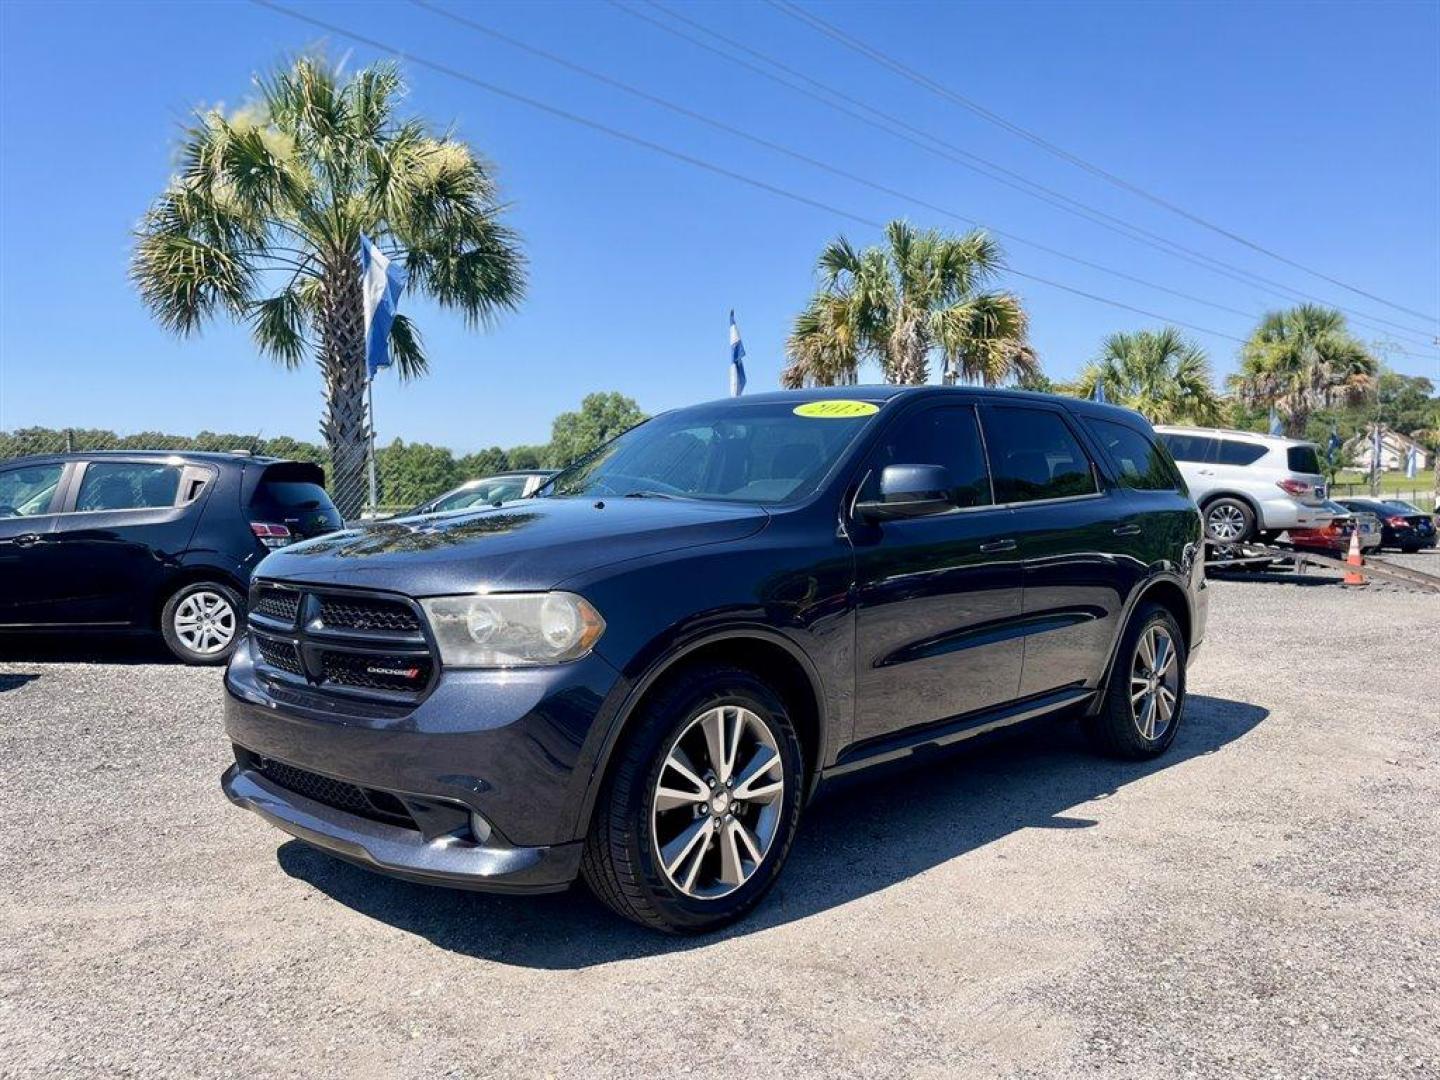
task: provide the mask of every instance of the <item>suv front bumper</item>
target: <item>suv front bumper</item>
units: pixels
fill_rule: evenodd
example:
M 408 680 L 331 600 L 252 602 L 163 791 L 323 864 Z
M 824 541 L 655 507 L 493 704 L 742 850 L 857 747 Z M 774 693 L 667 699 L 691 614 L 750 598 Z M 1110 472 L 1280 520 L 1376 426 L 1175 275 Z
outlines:
M 446 671 L 425 700 L 401 710 L 271 684 L 256 671 L 247 640 L 238 647 L 226 674 L 225 725 L 237 758 L 221 779 L 226 797 L 300 840 L 362 866 L 409 880 L 484 890 L 539 892 L 563 889 L 577 876 L 585 830 L 580 815 L 592 773 L 592 733 L 624 691 L 619 674 L 597 655 L 556 667 L 504 671 Z

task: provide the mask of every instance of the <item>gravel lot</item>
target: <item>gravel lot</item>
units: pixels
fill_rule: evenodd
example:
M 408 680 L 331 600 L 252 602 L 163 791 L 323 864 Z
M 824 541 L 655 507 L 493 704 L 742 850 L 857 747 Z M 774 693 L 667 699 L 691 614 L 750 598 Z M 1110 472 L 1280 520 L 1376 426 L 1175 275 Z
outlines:
M 912 771 L 845 787 L 812 809 L 779 888 L 751 920 L 719 936 L 676 943 L 618 922 L 583 893 L 509 900 L 390 882 L 308 850 L 224 801 L 216 783 L 229 755 L 219 723 L 219 674 L 158 663 L 150 649 L 106 649 L 107 663 L 76 663 L 55 652 L 0 657 L 0 1072 L 7 1076 L 656 1076 L 1436 1076 L 1440 1067 L 1440 863 L 1440 597 L 1384 590 L 1358 595 L 1320 580 L 1216 582 L 1208 641 L 1191 673 L 1190 712 L 1171 754 L 1155 764 L 1114 764 L 1088 755 L 1071 725 L 1034 731 Z M 1405 560 L 1440 574 L 1440 554 Z

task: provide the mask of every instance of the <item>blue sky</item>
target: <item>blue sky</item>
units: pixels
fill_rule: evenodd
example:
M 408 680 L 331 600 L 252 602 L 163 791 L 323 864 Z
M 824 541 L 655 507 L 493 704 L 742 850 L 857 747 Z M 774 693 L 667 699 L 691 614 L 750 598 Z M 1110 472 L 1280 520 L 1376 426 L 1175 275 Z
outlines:
M 1066 149 L 1295 260 L 1422 313 L 1440 310 L 1440 4 L 1313 4 L 844 4 L 812 8 L 843 29 Z M 357 66 L 380 54 L 247 3 L 166 4 L 9 3 L 0 6 L 0 429 L 36 424 L 189 433 L 204 429 L 315 437 L 322 389 L 314 366 L 287 373 L 256 357 L 242 329 L 219 323 L 194 340 L 175 341 L 152 323 L 125 279 L 130 230 L 167 178 L 178 126 L 195 105 L 244 101 L 252 73 L 319 41 Z M 813 258 L 840 231 L 861 244 L 877 239 L 872 229 L 587 131 L 412 64 L 408 110 L 454 128 L 494 162 L 532 265 L 528 301 L 491 333 L 468 333 L 457 317 L 407 301 L 425 333 L 433 374 L 407 386 L 384 374 L 376 390 L 379 435 L 471 448 L 546 440 L 551 419 L 592 390 L 622 390 L 652 412 L 727 392 L 727 312 L 735 307 L 747 347 L 751 390 L 775 387 L 788 323 L 813 288 Z M 849 119 L 603 3 L 460 4 L 436 0 L 518 38 L 952 212 L 1247 313 L 1284 304 L 1283 298 L 1162 254 Z M 684 5 L 684 13 L 982 157 L 1198 251 L 1356 310 L 1423 329 L 1426 324 L 1221 238 L 1133 196 L 881 68 L 764 3 Z M 895 217 L 960 229 L 959 222 L 695 124 L 403 3 L 296 5 L 421 56 L 871 220 Z M 1005 241 L 1014 268 L 1217 332 L 1194 332 L 1223 377 L 1252 321 Z M 1110 332 L 1159 322 L 1022 278 L 1008 277 L 1031 311 L 1033 339 L 1051 376 L 1070 377 Z M 1440 376 L 1435 348 L 1390 354 L 1397 370 Z M 1390 333 L 1356 324 L 1370 340 Z

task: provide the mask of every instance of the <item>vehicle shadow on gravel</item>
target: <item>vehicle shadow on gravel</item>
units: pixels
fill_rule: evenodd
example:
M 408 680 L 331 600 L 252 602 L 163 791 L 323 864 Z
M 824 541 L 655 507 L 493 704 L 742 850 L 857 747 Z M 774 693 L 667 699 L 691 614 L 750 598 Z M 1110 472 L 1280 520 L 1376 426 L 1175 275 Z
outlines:
M 1113 794 L 1129 783 L 1219 749 L 1246 734 L 1269 715 L 1262 706 L 1192 694 L 1184 725 L 1167 755 L 1149 762 L 1120 762 L 1094 756 L 1074 723 L 1051 722 L 920 764 L 852 780 L 829 790 L 808 810 L 781 880 L 760 907 L 740 923 L 716 934 L 694 938 L 665 937 L 621 920 L 578 886 L 564 894 L 510 898 L 413 884 L 386 878 L 332 858 L 295 840 L 281 845 L 276 857 L 283 870 L 354 910 L 399 929 L 423 936 L 444 949 L 501 963 L 550 969 L 577 969 L 618 960 L 697 948 L 813 915 L 900 882 L 1023 828 L 1092 828 L 1096 821 L 1067 815 L 1072 807 Z
M 57 635 L 43 635 L 8 638 L 0 635 L 0 662 L 79 663 L 108 664 L 179 664 L 157 636 L 107 637 L 100 635 Z

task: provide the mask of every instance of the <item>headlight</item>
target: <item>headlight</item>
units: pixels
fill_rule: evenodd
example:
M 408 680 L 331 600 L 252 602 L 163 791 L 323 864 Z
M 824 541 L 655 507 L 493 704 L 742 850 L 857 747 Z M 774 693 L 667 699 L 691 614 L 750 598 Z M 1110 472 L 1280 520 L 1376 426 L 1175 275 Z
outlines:
M 566 592 L 549 592 L 435 597 L 419 601 L 427 614 L 444 664 L 455 667 L 508 667 L 553 664 L 576 659 L 588 654 L 606 626 L 600 614 L 583 598 Z

